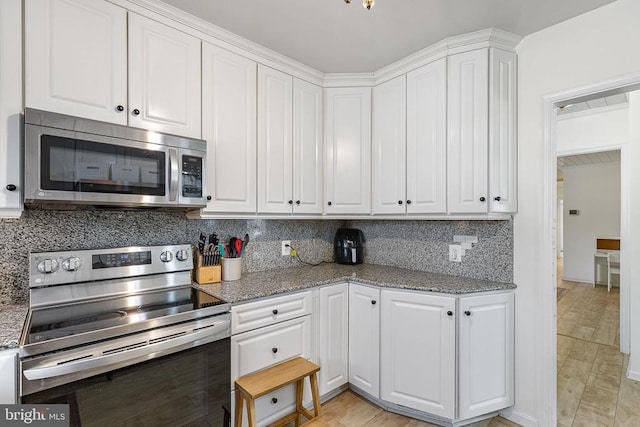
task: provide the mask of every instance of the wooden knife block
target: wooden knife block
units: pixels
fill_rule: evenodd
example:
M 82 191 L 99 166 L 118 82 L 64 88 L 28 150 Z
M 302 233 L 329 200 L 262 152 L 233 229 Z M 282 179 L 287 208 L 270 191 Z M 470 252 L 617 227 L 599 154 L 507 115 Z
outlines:
M 221 265 L 209 266 L 202 266 L 202 255 L 198 253 L 197 258 L 195 272 L 195 280 L 200 284 L 205 284 L 221 282 Z

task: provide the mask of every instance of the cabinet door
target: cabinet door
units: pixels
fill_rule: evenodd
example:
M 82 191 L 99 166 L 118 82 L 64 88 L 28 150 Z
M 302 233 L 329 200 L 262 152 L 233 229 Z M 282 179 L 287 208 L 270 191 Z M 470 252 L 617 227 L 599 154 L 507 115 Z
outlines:
M 448 56 L 448 209 L 450 213 L 488 213 L 488 109 L 488 49 L 481 49 Z
M 473 297 L 464 297 L 459 300 L 459 383 L 459 419 L 467 419 L 514 405 L 514 293 L 506 293 Z
M 250 60 L 218 47 L 203 43 L 203 137 L 207 142 L 207 189 L 209 201 L 207 207 L 203 209 L 203 214 L 221 212 L 256 213 L 256 63 Z
M 380 293 L 379 289 L 353 284 L 349 284 L 349 382 L 377 399 L 379 395 L 379 388 L 380 320 L 379 297 Z
M 22 209 L 22 197 L 21 139 L 22 123 L 21 114 L 23 110 L 22 99 L 22 49 L 21 44 L 15 41 L 16 35 L 22 33 L 22 2 L 18 0 L 2 0 L 0 4 L 0 217 L 20 217 Z
M 517 209 L 517 83 L 516 53 L 490 48 L 490 75 L 489 88 L 490 92 L 489 107 L 490 126 L 489 131 L 489 164 L 490 212 L 507 213 L 515 213 Z
M 456 343 L 455 298 L 434 296 L 423 293 L 382 290 L 381 295 L 382 303 L 381 326 L 381 399 L 438 416 L 451 419 L 455 418 L 455 347 Z
M 293 78 L 289 75 L 259 64 L 258 69 L 258 213 L 291 213 L 293 204 L 292 195 L 292 96 Z
M 25 2 L 25 103 L 28 107 L 121 124 L 127 124 L 127 42 L 126 11 L 108 2 L 88 0 L 30 0 Z
M 328 88 L 326 92 L 326 183 L 325 212 L 329 214 L 370 214 L 371 206 L 370 200 L 371 178 L 371 88 Z
M 0 352 L 0 404 L 14 404 L 18 403 L 19 380 L 18 373 L 18 355 L 17 348 Z
M 201 138 L 201 43 L 199 39 L 150 19 L 129 12 L 129 124 L 136 127 L 196 138 Z
M 294 202 L 293 213 L 308 214 L 312 213 L 321 214 L 323 206 L 323 140 L 323 97 L 322 88 L 307 82 L 294 78 L 293 89 L 293 197 Z
M 349 318 L 349 288 L 347 282 L 324 287 L 319 290 L 320 302 L 320 312 L 319 321 L 320 325 L 319 344 L 319 365 L 321 369 L 319 375 L 319 388 L 321 396 L 347 383 L 349 379 L 348 374 L 349 354 L 348 350 L 349 338 L 348 334 Z
M 405 214 L 406 189 L 406 80 L 404 75 L 374 87 L 372 159 L 372 210 L 374 214 Z
M 446 57 L 407 73 L 407 209 L 408 214 L 446 213 L 447 207 L 447 91 Z

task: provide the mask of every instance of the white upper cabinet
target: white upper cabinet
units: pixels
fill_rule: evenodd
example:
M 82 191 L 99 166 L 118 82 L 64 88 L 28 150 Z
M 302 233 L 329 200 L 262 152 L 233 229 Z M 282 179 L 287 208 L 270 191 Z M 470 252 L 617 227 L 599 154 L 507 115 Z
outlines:
M 480 49 L 448 56 L 448 211 L 453 214 L 476 213 L 488 213 L 488 126 L 489 108 L 488 97 L 489 57 L 487 49 Z
M 163 132 L 197 138 L 201 138 L 201 40 L 187 34 L 136 14 L 129 13 L 129 124 L 133 126 Z
M 294 78 L 293 90 L 293 212 L 303 214 L 321 214 L 323 210 L 323 126 L 323 94 L 322 87 Z
M 516 54 L 496 48 L 490 48 L 490 55 L 489 108 L 490 112 L 489 137 L 489 165 L 490 211 L 498 213 L 512 213 L 517 212 L 517 73 Z
M 16 218 L 21 216 L 23 195 L 22 184 L 21 146 L 23 104 L 22 99 L 22 47 L 19 43 L 14 42 L 16 34 L 20 34 L 22 30 L 22 0 L 1 0 L 0 5 L 0 218 L 8 217 Z
M 293 142 L 292 129 L 292 102 L 293 78 L 289 75 L 259 64 L 258 69 L 258 213 L 291 213 L 293 204 L 292 195 L 292 146 Z
M 459 298 L 459 345 L 458 349 L 459 359 L 459 419 L 467 419 L 514 405 L 514 292 Z
M 326 143 L 325 185 L 326 201 L 325 210 L 326 214 L 369 214 L 371 210 L 371 87 L 357 87 L 355 88 L 328 88 L 325 93 L 326 123 L 325 139 Z
M 447 209 L 447 75 L 446 57 L 407 73 L 407 201 L 406 211 L 410 214 L 435 214 L 446 213 Z
M 403 75 L 375 87 L 373 94 L 373 130 L 372 153 L 372 210 L 374 214 L 405 214 L 406 188 L 406 147 L 407 143 L 406 138 L 406 79 Z
M 127 124 L 127 11 L 106 1 L 78 0 L 30 0 L 25 2 L 25 103 L 28 107 L 121 124 Z
M 207 142 L 207 189 L 209 201 L 207 207 L 203 209 L 203 214 L 221 212 L 256 213 L 256 89 L 257 67 L 255 62 L 218 47 L 204 43 L 202 60 L 203 64 L 203 137 Z

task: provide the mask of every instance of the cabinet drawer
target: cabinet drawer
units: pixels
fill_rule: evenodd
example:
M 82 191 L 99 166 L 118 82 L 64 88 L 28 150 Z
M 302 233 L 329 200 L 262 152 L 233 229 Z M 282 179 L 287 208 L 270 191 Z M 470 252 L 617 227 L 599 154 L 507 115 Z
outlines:
M 274 325 L 243 333 L 231 337 L 231 379 L 233 388 L 236 379 L 250 373 L 299 356 L 311 358 L 311 315 L 302 317 Z
M 256 400 L 255 407 L 258 426 L 266 425 L 275 420 L 294 411 L 295 399 L 295 387 L 293 384 L 277 390 L 262 397 Z M 248 423 L 246 404 L 243 404 L 243 421 L 242 426 L 246 427 Z M 232 416 L 235 418 L 236 392 L 232 391 Z M 235 425 L 235 419 L 234 419 L 231 425 Z
M 310 314 L 312 310 L 312 304 L 311 291 L 304 292 L 281 296 L 259 301 L 247 303 L 232 307 L 232 335 L 248 331 L 265 326 L 272 325 L 284 321 Z

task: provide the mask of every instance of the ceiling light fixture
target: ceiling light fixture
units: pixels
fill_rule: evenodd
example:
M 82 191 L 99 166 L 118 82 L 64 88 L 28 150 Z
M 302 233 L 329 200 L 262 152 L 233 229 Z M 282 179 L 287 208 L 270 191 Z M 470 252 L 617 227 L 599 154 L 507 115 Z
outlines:
M 375 5 L 375 0 L 363 0 L 363 7 L 369 10 Z M 343 0 L 346 2 L 344 3 L 350 4 L 352 0 Z

